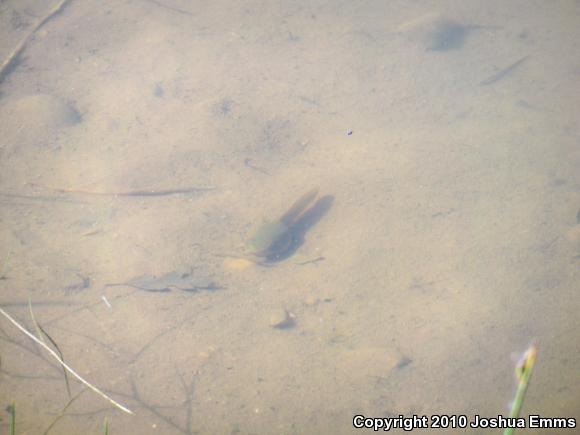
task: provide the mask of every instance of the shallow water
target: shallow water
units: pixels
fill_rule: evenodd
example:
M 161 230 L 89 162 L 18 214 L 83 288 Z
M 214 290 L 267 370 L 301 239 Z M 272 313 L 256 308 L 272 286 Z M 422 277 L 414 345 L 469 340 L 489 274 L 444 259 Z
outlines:
M 131 409 L 136 416 L 126 415 L 88 390 L 80 395 L 56 424 L 53 433 L 101 433 L 106 418 L 112 434 L 353 433 L 352 416 L 438 415 L 507 416 L 515 388 L 513 360 L 535 340 L 540 352 L 522 412 L 547 417 L 578 417 L 580 225 L 576 218 L 580 204 L 580 132 L 577 124 L 579 63 L 576 57 L 580 8 L 577 3 L 479 2 L 191 2 L 187 1 L 73 2 L 39 29 L 0 86 L 0 305 L 34 332 L 27 304 L 30 297 L 36 319 L 57 343 L 66 361 L 88 380 Z M 0 321 L 0 402 L 17 404 L 17 433 L 43 433 L 69 402 L 61 368 L 2 317 Z M 294 255 L 267 267 L 231 260 L 261 223 L 280 217 L 296 198 L 314 186 L 333 198 L 332 206 L 309 228 Z M 32 0 L 3 2 L 0 11 L 0 59 L 4 59 L 50 7 Z M 445 50 L 429 50 L 429 32 L 413 27 L 413 38 L 400 31 L 434 13 L 472 29 Z M 108 286 L 145 277 L 182 277 L 216 283 L 213 290 L 148 292 L 131 286 Z M 18 103 L 32 94 L 57 97 L 63 113 L 79 114 L 74 123 L 42 107 Z M 282 309 L 293 319 L 289 328 L 272 328 L 270 317 Z M 213 189 L 168 195 L 118 195 L 130 192 L 185 190 L 195 187 Z M 526 55 L 526 62 L 500 74 Z M 71 380 L 72 395 L 83 388 Z M 0 423 L 5 432 L 8 413 Z

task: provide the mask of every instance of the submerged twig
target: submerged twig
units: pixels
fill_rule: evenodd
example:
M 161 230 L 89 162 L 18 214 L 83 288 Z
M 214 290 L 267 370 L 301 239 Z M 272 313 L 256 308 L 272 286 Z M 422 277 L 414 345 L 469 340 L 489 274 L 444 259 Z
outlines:
M 57 353 L 36 337 L 20 324 L 5 311 L 0 307 L 0 314 L 2 314 L 22 332 L 34 341 L 41 346 L 76 378 L 82 383 L 99 395 L 121 410 L 129 414 L 134 414 L 131 410 L 116 401 L 91 384 L 83 378 L 59 357 Z
M 519 66 L 527 60 L 531 56 L 525 56 L 500 71 L 487 79 L 481 82 L 480 85 L 490 85 L 497 82 L 505 77 L 513 71 Z
M 81 204 L 85 203 L 84 201 L 58 197 L 56 196 L 25 195 L 17 194 L 12 193 L 0 192 L 0 198 L 3 197 L 26 201 L 30 200 L 40 202 L 44 201 L 51 202 L 56 202 L 76 204 Z M 2 203 L 6 204 L 15 205 L 28 205 L 25 203 L 20 203 L 13 201 L 11 202 L 3 200 Z
M 193 13 L 189 11 L 172 6 L 165 4 L 155 0 L 147 0 L 150 2 L 155 4 L 159 6 L 173 11 L 184 15 L 188 15 L 193 16 Z
M 47 22 L 56 15 L 62 11 L 65 6 L 70 0 L 61 0 L 55 7 L 50 10 L 48 14 L 41 19 L 36 23 L 25 37 L 21 40 L 4 61 L 0 67 L 0 84 L 7 74 L 10 68 L 14 66 L 19 56 L 24 50 L 27 44 L 33 35 Z
M 164 196 L 180 194 L 188 194 L 207 191 L 214 190 L 214 187 L 196 187 L 158 190 L 135 190 L 111 192 L 70 189 L 46 187 L 30 183 L 31 186 L 43 188 L 58 193 L 66 193 L 97 196 L 109 196 L 116 197 L 114 196 L 133 197 L 145 197 Z

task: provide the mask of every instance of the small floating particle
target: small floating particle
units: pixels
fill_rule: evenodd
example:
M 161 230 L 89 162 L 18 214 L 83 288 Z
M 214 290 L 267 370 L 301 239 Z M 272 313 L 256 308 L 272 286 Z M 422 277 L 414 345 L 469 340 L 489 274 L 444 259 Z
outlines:
M 112 306 L 109 302 L 105 295 L 102 295 L 102 299 L 105 304 L 108 308 L 112 308 Z

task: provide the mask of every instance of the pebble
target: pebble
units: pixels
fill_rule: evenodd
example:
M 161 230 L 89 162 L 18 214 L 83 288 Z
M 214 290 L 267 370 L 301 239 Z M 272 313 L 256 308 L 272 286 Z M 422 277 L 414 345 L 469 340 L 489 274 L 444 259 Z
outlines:
M 238 271 L 245 270 L 252 267 L 254 267 L 257 265 L 255 263 L 247 259 L 241 258 L 234 258 L 230 259 L 225 259 L 224 264 L 225 269 L 230 270 Z
M 280 308 L 274 309 L 270 312 L 270 319 L 269 323 L 272 328 L 281 329 L 285 329 L 294 326 L 294 315 L 290 313 L 284 308 Z
M 315 306 L 320 302 L 318 298 L 314 296 L 310 295 L 312 296 L 307 296 L 305 300 L 304 299 L 304 304 L 307 306 Z

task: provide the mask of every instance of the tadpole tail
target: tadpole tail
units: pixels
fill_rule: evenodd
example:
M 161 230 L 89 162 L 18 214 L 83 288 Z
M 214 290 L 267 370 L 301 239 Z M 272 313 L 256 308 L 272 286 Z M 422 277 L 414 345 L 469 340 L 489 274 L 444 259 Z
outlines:
M 289 226 L 293 224 L 300 214 L 307 208 L 310 203 L 314 200 L 318 193 L 318 188 L 314 188 L 300 197 L 280 219 L 283 223 Z

